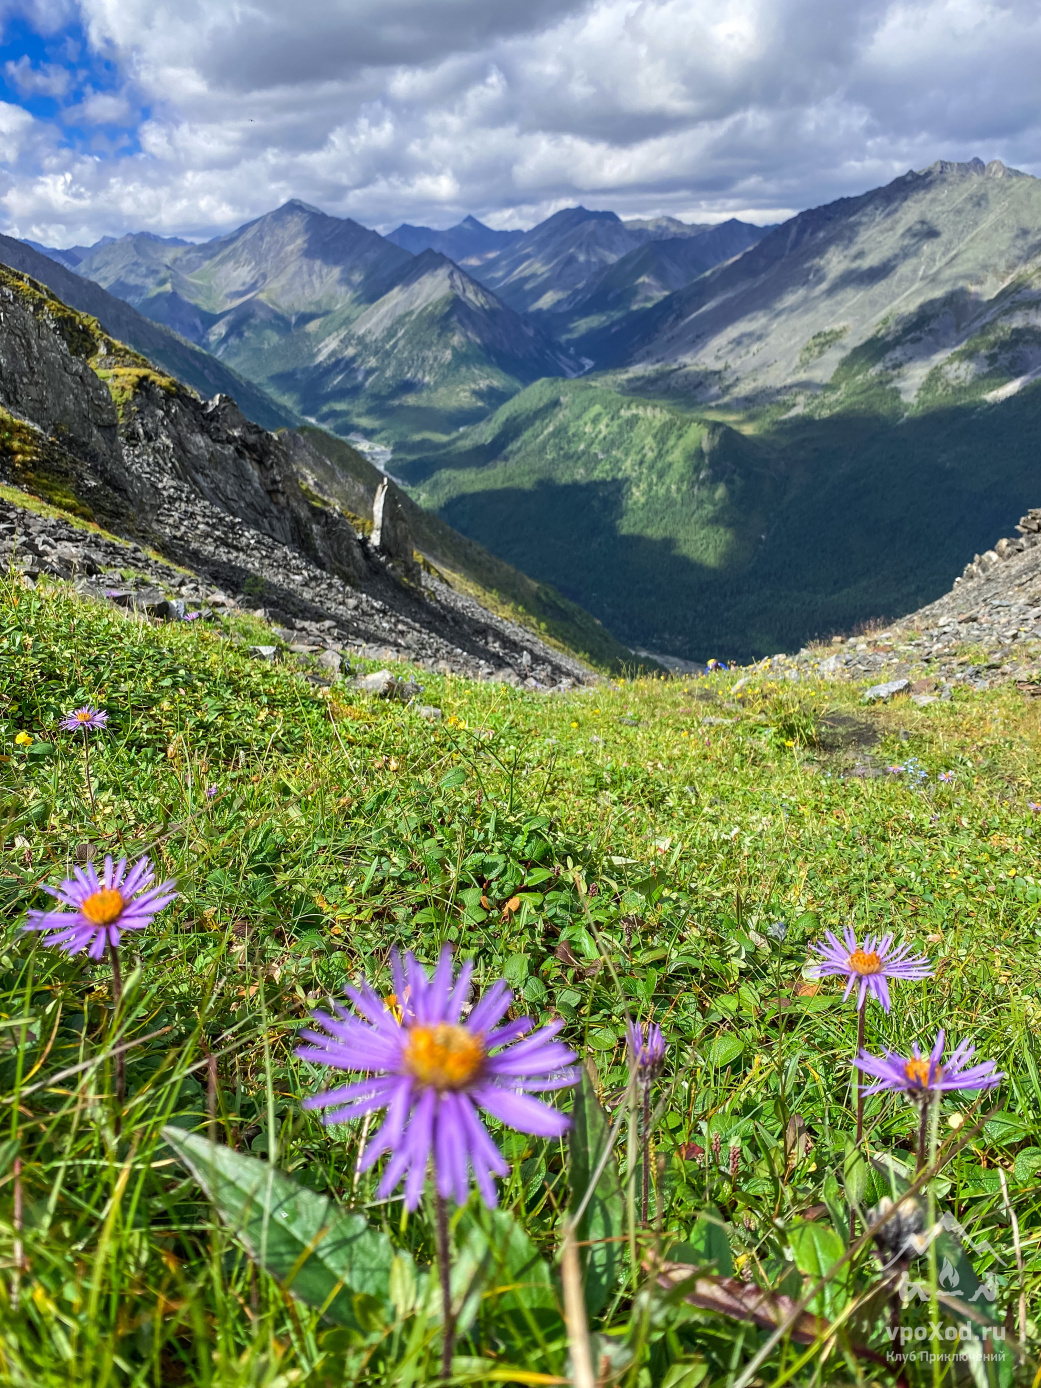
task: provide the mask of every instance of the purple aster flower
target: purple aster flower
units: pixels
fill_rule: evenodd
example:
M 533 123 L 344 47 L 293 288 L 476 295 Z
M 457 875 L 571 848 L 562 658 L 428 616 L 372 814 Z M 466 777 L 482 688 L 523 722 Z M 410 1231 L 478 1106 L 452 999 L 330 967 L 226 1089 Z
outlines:
M 869 989 L 886 1011 L 890 1010 L 888 979 L 912 981 L 932 976 L 933 970 L 927 959 L 921 956 L 911 956 L 911 945 L 904 943 L 894 949 L 892 933 L 879 937 L 868 935 L 860 946 L 851 925 L 844 928 L 842 943 L 831 931 L 826 932 L 826 943 L 814 945 L 813 950 L 823 961 L 816 966 L 818 976 L 845 975 L 848 981 L 843 997 L 848 998 L 855 985 L 859 987 L 857 1006 L 863 1008 Z
M 1041 811 L 1041 805 L 1035 802 L 1028 802 L 1027 807 L 1032 813 L 1036 814 Z
M 494 983 L 462 1021 L 473 964 L 465 963 L 453 985 L 451 952 L 444 950 L 431 977 L 411 954 L 392 958 L 395 993 L 385 1004 L 367 984 L 345 990 L 360 1018 L 335 1005 L 336 1019 L 317 1011 L 311 1017 L 329 1034 L 304 1029 L 297 1056 L 344 1071 L 364 1071 L 369 1078 L 305 1098 L 303 1107 L 329 1109 L 322 1121 L 337 1124 L 383 1108 L 387 1116 L 359 1166 L 368 1170 L 385 1151 L 391 1154 L 378 1189 L 384 1199 L 405 1179 L 405 1205 L 417 1207 L 430 1161 L 433 1157 L 438 1194 L 464 1204 L 468 1195 L 468 1167 L 487 1206 L 497 1204 L 492 1175 L 506 1176 L 509 1169 L 478 1116 L 479 1108 L 516 1131 L 557 1138 L 570 1126 L 568 1117 L 529 1095 L 533 1092 L 561 1089 L 575 1083 L 574 1053 L 553 1039 L 564 1023 L 558 1021 L 527 1036 L 534 1024 L 528 1016 L 500 1025 L 513 996 L 502 980 Z
M 205 789 L 205 794 L 206 798 L 211 799 L 216 796 L 218 789 L 218 785 L 214 784 L 209 786 Z
M 197 620 L 202 616 L 201 612 L 196 610 L 196 611 L 187 612 L 182 620 L 189 621 L 193 621 Z
M 101 959 L 107 946 L 118 947 L 122 930 L 144 930 L 158 912 L 177 896 L 172 880 L 153 887 L 154 873 L 150 860 L 145 855 L 127 872 L 125 857 L 114 864 L 111 856 L 106 856 L 102 876 L 98 876 L 94 864 L 73 868 L 73 877 L 65 880 L 57 889 L 45 885 L 43 889 L 71 910 L 28 911 L 24 929 L 51 932 L 43 943 L 62 948 L 72 956 L 88 948 L 88 957 Z
M 945 771 L 938 774 L 938 780 L 944 783 L 951 783 L 954 779 L 954 773 L 951 771 Z
M 643 1084 L 650 1081 L 659 1074 L 664 1062 L 665 1052 L 665 1043 L 660 1026 L 654 1023 L 648 1023 L 646 1041 L 644 1041 L 642 1024 L 627 1021 L 626 1028 L 628 1055 L 630 1069 Z
M 59 724 L 64 730 L 73 732 L 81 730 L 85 731 L 101 729 L 106 725 L 108 718 L 107 712 L 95 709 L 89 705 L 64 715 Z
M 946 1063 L 940 1064 L 945 1045 L 945 1032 L 940 1030 L 931 1053 L 924 1057 L 915 1043 L 911 1057 L 903 1057 L 894 1052 L 888 1052 L 881 1058 L 872 1056 L 863 1051 L 854 1064 L 861 1071 L 879 1081 L 863 1090 L 864 1094 L 869 1095 L 889 1090 L 901 1091 L 920 1099 L 933 1094 L 963 1090 L 985 1090 L 997 1085 L 1005 1076 L 996 1070 L 993 1060 L 972 1066 L 969 1062 L 975 1053 L 975 1047 L 964 1041 L 954 1050 Z

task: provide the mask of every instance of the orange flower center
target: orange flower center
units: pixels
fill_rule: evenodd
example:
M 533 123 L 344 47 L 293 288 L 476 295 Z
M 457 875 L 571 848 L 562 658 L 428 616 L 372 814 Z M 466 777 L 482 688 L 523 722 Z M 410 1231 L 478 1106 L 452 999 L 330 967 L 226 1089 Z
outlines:
M 882 963 L 878 954 L 874 952 L 867 953 L 858 947 L 849 957 L 849 966 L 857 973 L 861 975 L 873 975 L 882 971 Z
M 478 1076 L 484 1063 L 485 1053 L 482 1038 L 456 1024 L 438 1024 L 431 1026 L 415 1025 L 409 1029 L 409 1037 L 403 1055 L 406 1068 L 423 1084 L 439 1090 L 460 1090 Z
M 929 1082 L 930 1063 L 929 1059 L 921 1058 L 912 1058 L 905 1062 L 905 1073 L 908 1080 L 926 1087 Z M 943 1074 L 941 1067 L 937 1067 L 935 1077 L 937 1081 Z
M 106 926 L 117 920 L 124 910 L 125 902 L 120 892 L 112 888 L 102 888 L 86 898 L 80 905 L 80 911 L 92 925 Z
M 81 723 L 85 723 L 89 722 L 92 716 L 92 712 L 85 710 L 80 710 L 75 713 L 75 718 Z

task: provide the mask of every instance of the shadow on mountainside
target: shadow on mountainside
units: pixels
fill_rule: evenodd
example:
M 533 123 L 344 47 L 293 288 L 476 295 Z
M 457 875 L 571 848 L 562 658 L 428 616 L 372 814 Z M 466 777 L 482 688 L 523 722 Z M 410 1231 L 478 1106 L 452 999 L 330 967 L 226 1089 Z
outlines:
M 455 496 L 439 508 L 444 520 L 536 578 L 551 583 L 629 643 L 692 659 L 759 657 L 852 627 L 867 619 L 900 617 L 945 593 L 966 562 L 1010 531 L 1017 518 L 1041 497 L 1041 387 L 1033 387 L 999 406 L 939 408 L 901 420 L 869 412 L 785 421 L 756 441 L 775 461 L 782 482 L 764 529 L 729 567 L 711 568 L 682 554 L 675 539 L 633 534 L 625 481 L 537 481 L 532 487 L 496 487 Z M 680 532 L 684 499 L 676 499 L 676 533 Z

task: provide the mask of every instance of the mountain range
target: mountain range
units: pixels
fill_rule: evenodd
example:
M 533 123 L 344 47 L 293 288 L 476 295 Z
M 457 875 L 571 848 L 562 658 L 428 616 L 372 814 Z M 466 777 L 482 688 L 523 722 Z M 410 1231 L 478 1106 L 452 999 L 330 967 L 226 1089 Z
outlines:
M 283 410 L 393 448 L 392 471 L 422 504 L 539 581 L 551 582 L 631 645 L 689 658 L 757 655 L 919 606 L 947 588 L 958 562 L 1037 499 L 1041 387 L 1041 181 L 995 162 L 972 161 L 910 172 L 882 188 L 800 213 L 778 227 L 622 219 L 612 212 L 566 208 L 530 230 L 494 231 L 471 218 L 444 232 L 404 225 L 386 236 L 293 202 L 215 241 L 185 247 L 138 234 L 72 251 L 75 274 L 96 280 L 260 387 Z

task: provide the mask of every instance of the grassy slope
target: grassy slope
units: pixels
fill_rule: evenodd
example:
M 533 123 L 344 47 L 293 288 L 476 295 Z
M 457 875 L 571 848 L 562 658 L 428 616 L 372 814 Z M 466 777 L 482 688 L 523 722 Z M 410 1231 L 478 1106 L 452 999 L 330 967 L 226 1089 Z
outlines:
M 695 414 L 663 377 L 632 382 L 619 377 L 535 384 L 449 448 L 400 467 L 415 496 L 456 527 L 590 610 L 627 641 L 695 659 L 717 655 L 760 656 L 877 616 L 894 617 L 942 594 L 968 556 L 993 544 L 1037 498 L 1041 387 L 1032 385 L 998 405 L 981 404 L 976 385 L 931 387 L 919 406 L 906 407 L 866 347 L 847 355 L 827 390 L 789 418 L 784 409 L 756 415 L 704 408 Z
M 860 709 L 855 690 L 780 688 L 754 684 L 730 724 L 699 725 L 706 692 L 727 700 L 727 683 L 647 680 L 560 699 L 425 675 L 426 698 L 451 716 L 432 726 L 395 703 L 368 703 L 340 687 L 325 701 L 297 673 L 252 661 L 213 626 L 153 627 L 45 584 L 36 592 L 0 587 L 0 721 L 3 824 L 0 1093 L 22 1166 L 24 1272 L 13 1280 L 12 1181 L 0 1185 L 3 1379 L 20 1388 L 134 1382 L 233 1388 L 428 1381 L 436 1371 L 438 1328 L 411 1318 L 400 1335 L 366 1316 L 366 1332 L 331 1330 L 250 1268 L 157 1135 L 162 1122 L 204 1127 L 206 1053 L 218 1056 L 213 1097 L 217 1136 L 362 1209 L 426 1265 L 433 1254 L 432 1212 L 374 1200 L 374 1174 L 354 1178 L 358 1127 L 324 1129 L 299 1104 L 321 1078 L 293 1057 L 294 1036 L 311 1003 L 364 971 L 388 992 L 387 952 L 402 943 L 430 961 L 445 940 L 473 959 L 482 984 L 506 971 L 534 1016 L 563 1016 L 566 1040 L 595 1056 L 606 1096 L 623 1087 L 622 1015 L 657 1013 L 669 1044 L 655 1144 L 661 1166 L 650 1208 L 670 1238 L 692 1238 L 696 1212 L 713 1203 L 738 1262 L 755 1279 L 781 1277 L 796 1295 L 803 1284 L 783 1250 L 812 1206 L 820 1239 L 833 1239 L 822 1197 L 844 1218 L 835 1182 L 852 1124 L 848 1064 L 857 1025 L 836 984 L 805 985 L 807 947 L 825 927 L 894 930 L 931 957 L 935 981 L 902 985 L 893 1013 L 869 1012 L 868 1047 L 927 1045 L 940 1024 L 1009 1073 L 994 1099 L 1009 1115 L 977 1135 L 947 1171 L 960 1221 L 1002 1259 L 996 1316 L 1015 1315 L 1016 1267 L 997 1174 L 1004 1170 L 1019 1217 L 1031 1317 L 1035 1323 L 1041 1223 L 1033 1173 L 1040 1155 L 1041 887 L 1036 878 L 1038 715 L 1014 692 L 964 696 L 926 708 Z M 23 908 L 50 904 L 37 884 L 58 880 L 80 842 L 132 856 L 148 849 L 182 894 L 151 928 L 125 945 L 128 1108 L 120 1141 L 112 1133 L 112 1073 L 97 1057 L 109 1035 L 107 966 L 50 951 L 17 929 Z M 759 1343 L 720 1319 L 660 1308 L 645 1340 L 622 1285 L 619 1300 L 592 1322 L 635 1346 L 646 1383 L 658 1388 L 673 1361 L 695 1382 L 721 1386 Z M 563 1156 L 557 1143 L 500 1137 L 516 1168 L 501 1197 L 547 1254 L 554 1248 Z M 929 779 L 838 780 L 844 756 L 799 745 L 826 701 L 838 706 L 861 744 L 879 736 L 878 759 L 917 757 Z M 533 1373 L 565 1374 L 565 1348 L 553 1317 L 541 1345 L 492 1293 L 467 1354 L 496 1353 Z M 84 800 L 80 742 L 54 731 L 58 714 L 89 699 L 109 710 L 109 726 L 91 745 L 97 819 Z M 875 1098 L 867 1107 L 871 1148 L 908 1156 L 917 1120 L 906 1103 Z M 812 1152 L 782 1148 L 787 1116 L 795 1110 L 813 1138 Z M 690 1140 L 711 1151 L 714 1137 L 733 1177 L 680 1151 Z M 822 1361 L 820 1383 L 850 1382 L 843 1354 Z M 939 1132 L 948 1135 L 966 1101 L 945 1098 Z M 907 1365 L 907 1383 L 925 1386 L 932 1368 Z M 612 964 L 598 971 L 593 926 Z M 929 1317 L 912 1302 L 904 1324 Z
M 417 550 L 454 586 L 476 598 L 484 606 L 538 632 L 544 640 L 575 653 L 601 667 L 618 670 L 634 661 L 630 649 L 617 641 L 603 625 L 548 584 L 537 582 L 445 523 L 436 513 L 423 509 L 402 492 L 403 502 Z M 300 432 L 340 470 L 365 488 L 371 501 L 383 475 L 351 445 L 323 431 L 305 428 Z M 349 493 L 343 493 L 349 510 Z M 340 500 L 331 488 L 333 501 Z

